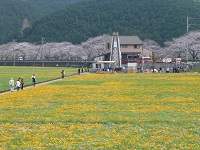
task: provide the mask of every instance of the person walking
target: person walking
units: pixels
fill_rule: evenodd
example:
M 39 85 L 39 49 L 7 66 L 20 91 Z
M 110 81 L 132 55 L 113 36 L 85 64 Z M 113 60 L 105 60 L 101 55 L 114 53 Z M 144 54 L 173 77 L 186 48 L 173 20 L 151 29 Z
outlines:
M 9 81 L 10 89 L 11 92 L 15 91 L 14 90 L 14 81 L 12 77 Z
M 189 70 L 190 70 L 188 65 L 187 64 L 185 71 L 185 72 L 189 72 Z
M 20 79 L 21 86 L 21 90 L 23 90 L 24 84 L 24 80 L 22 76 Z
M 65 75 L 65 71 L 63 70 L 61 71 L 62 79 L 63 79 Z
M 36 78 L 34 74 L 33 74 L 31 78 L 32 80 L 32 85 L 35 86 L 36 80 Z
M 78 68 L 78 73 L 80 76 L 80 68 Z
M 16 83 L 17 92 L 18 90 L 19 92 L 20 86 L 21 88 L 21 84 L 19 80 L 19 78 Z

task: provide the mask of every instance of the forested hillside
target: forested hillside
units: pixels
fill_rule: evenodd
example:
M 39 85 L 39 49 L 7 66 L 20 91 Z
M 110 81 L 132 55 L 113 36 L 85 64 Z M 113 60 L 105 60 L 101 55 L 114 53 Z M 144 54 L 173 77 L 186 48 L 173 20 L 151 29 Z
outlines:
M 76 43 L 80 43 L 87 40 L 90 37 L 94 37 L 104 34 L 112 34 L 112 32 L 117 31 L 121 35 L 137 35 L 144 40 L 145 39 L 150 39 L 154 40 L 160 44 L 166 41 L 170 40 L 174 37 L 180 36 L 186 33 L 186 16 L 196 17 L 200 17 L 200 4 L 192 0 L 89 0 L 67 6 L 65 9 L 50 15 L 44 18 L 37 22 L 30 28 L 26 30 L 25 35 L 21 40 L 25 40 L 31 42 L 41 41 L 41 37 L 45 37 L 46 40 L 50 42 L 51 41 L 57 42 L 66 41 Z M 200 29 L 200 24 L 195 26 L 191 26 L 189 30 L 193 30 L 196 28 Z
M 49 14 L 58 10 L 59 10 L 65 6 L 66 4 L 78 1 L 80 0 L 0 0 L 0 43 L 4 43 L 8 41 L 10 41 L 15 38 L 19 38 L 21 34 L 21 30 L 23 29 L 23 24 L 24 20 L 26 24 L 25 28 L 28 25 L 30 25 L 36 21 Z

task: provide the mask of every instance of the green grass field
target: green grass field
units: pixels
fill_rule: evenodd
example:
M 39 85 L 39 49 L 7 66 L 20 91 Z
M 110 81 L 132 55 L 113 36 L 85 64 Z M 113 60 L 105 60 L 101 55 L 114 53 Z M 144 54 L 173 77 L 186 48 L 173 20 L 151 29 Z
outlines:
M 32 80 L 31 79 L 32 74 L 35 74 L 36 78 L 36 82 L 40 82 L 61 77 L 61 70 L 64 69 L 67 77 L 69 75 L 75 74 L 77 73 L 77 69 L 76 68 L 72 68 L 64 67 L 65 68 L 57 67 L 0 67 L 0 91 L 8 90 L 9 89 L 9 85 L 8 83 L 11 78 L 13 78 L 15 82 L 16 82 L 19 77 L 23 77 L 24 78 L 25 86 L 31 84 Z
M 37 86 L 17 92 L 6 94 L 0 96 L 0 149 L 25 149 L 29 150 L 34 149 L 42 149 L 49 150 L 66 149 L 101 150 L 106 149 L 110 150 L 139 149 L 144 150 L 148 149 L 155 150 L 166 150 L 170 149 L 175 150 L 195 150 L 200 149 L 200 90 L 200 73 L 158 74 L 142 74 L 87 74 L 65 79 L 58 82 L 55 82 L 47 85 Z

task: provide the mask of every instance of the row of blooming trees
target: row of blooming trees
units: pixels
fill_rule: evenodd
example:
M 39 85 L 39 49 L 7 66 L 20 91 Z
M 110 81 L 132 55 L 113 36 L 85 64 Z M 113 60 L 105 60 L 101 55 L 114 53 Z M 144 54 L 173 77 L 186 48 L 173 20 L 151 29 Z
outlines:
M 34 60 L 58 60 L 79 59 L 84 56 L 88 59 L 92 59 L 93 57 L 98 56 L 103 54 L 105 49 L 105 36 L 99 36 L 97 37 L 88 39 L 87 41 L 82 43 L 78 45 L 74 45 L 68 42 L 54 43 L 45 43 L 42 45 L 37 45 L 30 43 L 23 43 L 11 42 L 6 44 L 0 45 L 0 60 L 13 60 L 15 55 L 15 59 L 20 58 L 18 57 L 23 57 L 23 59 Z M 187 47 L 186 45 L 188 41 L 188 50 L 190 59 L 195 59 L 200 58 L 200 31 L 195 31 L 193 32 L 189 32 L 188 35 L 184 35 L 180 37 L 175 38 L 171 41 L 165 42 L 163 48 L 153 40 L 144 40 L 144 48 L 151 50 L 156 53 L 156 56 L 162 58 L 166 57 L 177 58 L 186 58 L 186 51 Z
M 144 46 L 145 48 L 153 51 L 156 52 L 157 56 L 158 56 L 162 58 L 166 57 L 179 58 L 184 58 L 185 60 L 187 53 L 187 48 L 188 48 L 188 55 L 189 59 L 199 59 L 200 57 L 200 32 L 198 31 L 192 31 L 194 32 L 189 32 L 189 33 L 180 37 L 172 39 L 172 41 L 169 41 L 165 42 L 163 47 L 161 47 L 155 42 L 151 40 L 145 40 L 144 42 Z M 187 43 L 188 43 L 188 47 L 187 47 Z
M 72 45 L 74 44 L 68 42 L 54 43 L 45 43 L 42 45 L 37 45 L 30 43 L 25 43 L 27 42 L 22 43 L 12 42 L 6 44 L 0 45 L 0 60 L 13 60 L 15 55 L 15 59 L 20 58 L 18 57 L 23 57 L 23 59 L 32 60 L 64 60 L 75 59 L 79 59 L 85 56 L 85 58 L 90 59 L 94 57 L 102 54 L 102 49 L 104 48 L 103 37 L 104 36 L 100 36 L 98 37 L 87 39 L 89 40 L 78 45 Z

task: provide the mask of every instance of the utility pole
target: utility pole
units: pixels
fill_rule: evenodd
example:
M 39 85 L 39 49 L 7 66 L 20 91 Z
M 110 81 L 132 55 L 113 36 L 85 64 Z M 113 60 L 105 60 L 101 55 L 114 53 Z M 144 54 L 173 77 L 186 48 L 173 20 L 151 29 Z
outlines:
M 44 38 L 42 36 L 42 67 L 44 67 L 44 53 L 43 48 Z
M 195 25 L 196 24 L 191 24 L 188 22 L 192 19 L 200 19 L 200 18 L 192 18 L 187 16 L 187 24 L 186 37 L 186 60 L 188 64 L 188 49 L 189 51 L 188 37 L 189 28 L 191 25 Z M 195 1 L 193 2 L 200 3 L 200 0 L 193 0 Z
M 152 52 L 152 56 L 153 66 L 153 72 L 154 74 L 154 70 L 156 61 L 156 53 L 154 52 Z
M 15 66 L 15 38 L 13 41 L 13 47 L 14 55 L 13 58 L 14 56 L 13 61 L 13 66 Z
M 106 51 L 106 36 L 107 35 L 103 34 L 103 44 L 104 46 L 103 53 L 107 52 Z
M 187 15 L 187 24 L 186 37 L 186 63 L 188 63 L 188 48 L 189 50 L 188 41 L 188 32 L 190 24 L 189 23 L 189 19 L 190 19 Z
M 193 25 L 197 25 L 193 23 L 190 23 L 190 20 L 200 20 L 200 18 L 196 18 L 188 17 L 187 15 L 187 23 L 186 36 L 186 60 L 188 64 L 188 54 L 189 48 L 188 37 L 189 27 Z

